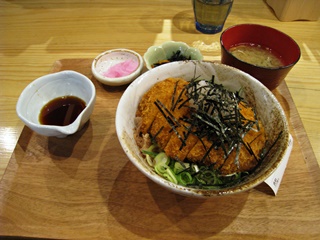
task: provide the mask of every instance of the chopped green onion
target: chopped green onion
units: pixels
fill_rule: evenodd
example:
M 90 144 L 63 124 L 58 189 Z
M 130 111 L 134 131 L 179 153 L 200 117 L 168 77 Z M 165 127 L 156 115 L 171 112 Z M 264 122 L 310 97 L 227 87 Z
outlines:
M 199 172 L 199 169 L 198 165 L 194 164 L 192 164 L 192 168 L 195 173 Z
M 148 155 L 152 157 L 155 157 L 158 153 L 147 151 L 149 150 L 142 150 L 142 152 L 146 155 Z
M 157 146 L 158 145 L 153 145 L 155 144 L 151 145 L 148 149 L 142 150 L 142 154 L 143 153 L 146 155 L 148 155 L 153 158 L 157 156 L 158 154 L 158 152 L 153 151 Z
M 154 154 L 146 155 L 147 162 L 150 166 L 154 168 L 155 172 L 162 177 L 175 184 L 178 184 L 183 186 L 206 189 L 218 189 L 222 187 L 231 185 L 233 183 L 240 181 L 242 177 L 248 175 L 248 172 L 240 173 L 236 173 L 228 175 L 223 176 L 218 174 L 217 170 L 216 170 L 211 166 L 203 166 L 199 167 L 197 164 L 191 163 L 187 163 L 178 161 L 171 159 L 163 152 L 155 153 L 157 152 L 151 152 Z M 156 155 L 153 159 L 153 155 Z
M 163 176 L 163 175 L 166 171 L 168 167 L 169 166 L 164 163 L 156 163 L 156 165 L 154 167 L 155 171 L 160 175 Z
M 170 170 L 169 166 L 166 170 L 166 171 L 163 175 L 163 177 L 167 179 L 168 180 L 173 183 L 178 184 L 178 181 L 176 176 L 172 170 L 171 168 Z
M 150 155 L 146 155 L 146 159 L 149 166 L 153 167 L 155 163 L 151 157 Z
M 161 153 L 158 153 L 154 159 L 155 163 L 158 164 L 162 164 L 162 163 L 166 165 L 169 165 L 170 161 L 170 158 L 163 152 L 159 152 Z
M 175 174 L 178 174 L 183 171 L 191 165 L 188 163 L 182 163 L 177 161 L 173 163 L 175 164 L 174 165 L 173 170 Z
M 177 179 L 180 184 L 184 186 L 186 186 L 186 185 L 194 183 L 194 179 L 189 172 L 181 172 L 181 173 L 177 175 Z

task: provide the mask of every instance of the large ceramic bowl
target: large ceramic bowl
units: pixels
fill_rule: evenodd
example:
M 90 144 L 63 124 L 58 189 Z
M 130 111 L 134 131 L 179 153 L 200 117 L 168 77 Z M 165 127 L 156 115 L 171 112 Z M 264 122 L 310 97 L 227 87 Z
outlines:
M 93 111 L 96 97 L 96 91 L 94 86 L 90 79 L 78 72 L 67 70 L 43 76 L 31 82 L 21 93 L 16 106 L 16 111 L 19 118 L 31 129 L 41 135 L 48 136 L 52 136 L 61 138 L 73 134 L 82 128 L 89 119 Z M 57 98 L 65 96 L 73 96 L 82 99 L 85 103 L 85 108 L 71 124 L 65 126 L 51 125 L 45 125 L 40 123 L 39 116 L 42 109 L 48 102 Z
M 244 191 L 251 189 L 261 183 L 271 175 L 278 166 L 288 149 L 289 132 L 285 115 L 279 103 L 272 93 L 266 87 L 253 77 L 235 68 L 217 63 L 196 61 L 187 61 L 167 64 L 153 69 L 145 73 L 135 80 L 127 89 L 122 96 L 117 109 L 116 116 L 116 129 L 119 140 L 124 151 L 133 164 L 144 174 L 152 180 L 165 188 L 181 195 L 199 197 L 208 197 L 238 193 Z M 242 182 L 230 187 L 217 190 L 206 190 L 180 186 L 172 183 L 159 176 L 147 163 L 141 155 L 134 138 L 135 118 L 137 107 L 143 94 L 156 83 L 170 77 L 181 77 L 189 81 L 196 76 L 206 79 L 211 79 L 213 74 L 215 77 L 215 82 L 223 84 L 228 89 L 234 91 L 242 90 L 243 97 L 249 102 L 249 104 L 255 107 L 259 118 L 264 125 L 268 140 L 276 143 L 261 165 L 247 178 Z M 278 141 L 275 141 L 281 131 L 282 134 Z

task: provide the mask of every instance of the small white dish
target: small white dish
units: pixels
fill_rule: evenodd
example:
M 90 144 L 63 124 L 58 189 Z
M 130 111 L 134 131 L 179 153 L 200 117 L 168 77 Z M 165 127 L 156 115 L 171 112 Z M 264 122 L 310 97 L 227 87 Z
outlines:
M 30 83 L 22 92 L 17 102 L 16 111 L 19 118 L 31 129 L 41 135 L 48 136 L 53 136 L 62 138 L 75 133 L 82 128 L 84 124 L 88 121 L 93 111 L 96 97 L 96 90 L 91 80 L 78 72 L 68 70 L 46 75 L 39 78 Z M 47 125 L 40 124 L 39 117 L 42 107 L 54 99 L 63 96 L 74 96 L 83 100 L 87 105 L 74 121 L 70 124 L 65 126 Z
M 183 56 L 188 57 L 186 58 L 190 57 L 190 60 L 200 60 L 204 59 L 199 49 L 193 48 L 187 45 L 186 43 L 182 42 L 168 41 L 159 46 L 150 46 L 144 55 L 144 60 L 146 64 L 147 69 L 153 69 L 152 65 L 164 60 L 167 60 L 172 57 L 173 53 L 175 53 L 179 50 Z
M 143 67 L 143 60 L 141 56 L 137 53 L 131 50 L 125 49 L 112 49 L 104 52 L 100 54 L 93 60 L 92 65 L 92 72 L 95 78 L 103 84 L 111 86 L 118 86 L 127 84 L 131 82 L 140 75 Z

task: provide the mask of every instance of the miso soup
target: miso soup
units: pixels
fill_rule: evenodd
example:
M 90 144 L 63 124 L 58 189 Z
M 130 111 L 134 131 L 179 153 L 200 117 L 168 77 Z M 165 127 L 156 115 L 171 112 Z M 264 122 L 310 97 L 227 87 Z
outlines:
M 281 59 L 281 56 L 279 56 L 273 51 L 269 48 L 261 46 L 262 45 L 252 44 L 240 44 L 229 49 L 229 52 L 238 59 L 256 66 L 264 67 L 269 68 L 276 68 L 280 67 L 284 65 Z

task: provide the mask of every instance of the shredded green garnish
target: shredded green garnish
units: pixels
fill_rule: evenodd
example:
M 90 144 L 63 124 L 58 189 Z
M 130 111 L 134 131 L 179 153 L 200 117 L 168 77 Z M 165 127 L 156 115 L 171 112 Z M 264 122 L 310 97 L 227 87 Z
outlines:
M 152 158 L 152 161 L 148 162 L 149 165 L 154 168 L 157 174 L 158 174 L 169 181 L 173 183 L 188 187 L 207 189 L 218 189 L 224 187 L 230 186 L 230 185 L 240 181 L 243 177 L 248 175 L 250 173 L 246 172 L 236 173 L 228 176 L 220 175 L 218 171 L 213 168 L 213 166 L 199 166 L 193 163 L 186 163 L 171 159 L 163 152 L 157 152 L 143 151 L 146 155 L 146 157 Z M 151 148 L 154 149 L 158 149 L 157 145 L 152 145 Z

